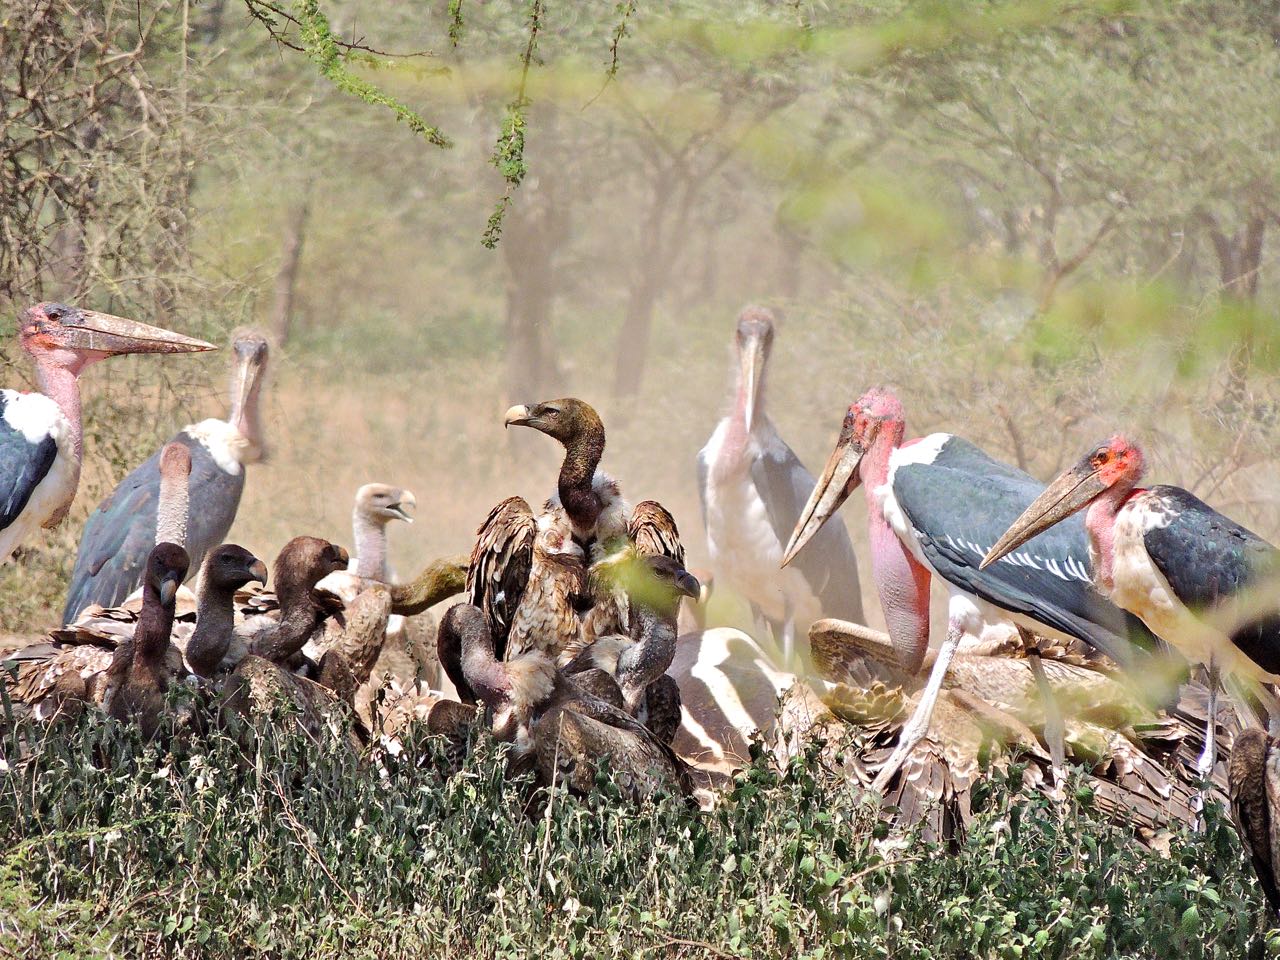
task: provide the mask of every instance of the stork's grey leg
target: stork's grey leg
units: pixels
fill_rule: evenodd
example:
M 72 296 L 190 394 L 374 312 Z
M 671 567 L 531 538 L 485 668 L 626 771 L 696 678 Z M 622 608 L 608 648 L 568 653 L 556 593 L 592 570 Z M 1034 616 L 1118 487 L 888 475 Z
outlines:
M 1038 651 L 1030 650 L 1028 654 L 1028 661 L 1035 679 L 1045 716 L 1043 732 L 1049 749 L 1052 767 L 1052 777 L 1055 785 L 1061 785 L 1065 780 L 1065 723 L 1061 708 L 1045 674 L 1041 657 Z
M 933 710 L 948 668 L 963 635 L 962 631 L 958 624 L 950 623 L 946 637 L 940 647 L 932 670 L 915 711 L 903 728 L 896 749 L 877 774 L 871 788 L 883 794 L 887 785 L 914 748 L 927 734 Z
M 1217 693 L 1219 682 L 1219 673 L 1216 658 L 1211 655 L 1207 668 L 1207 682 L 1208 690 L 1207 715 L 1204 747 L 1195 767 L 1202 782 L 1206 783 L 1211 778 L 1216 759 L 1216 727 Z
M 784 663 L 784 669 L 791 672 L 797 672 L 796 655 L 795 624 L 795 617 L 792 605 L 789 600 L 785 607 L 785 616 L 781 629 L 781 641 Z

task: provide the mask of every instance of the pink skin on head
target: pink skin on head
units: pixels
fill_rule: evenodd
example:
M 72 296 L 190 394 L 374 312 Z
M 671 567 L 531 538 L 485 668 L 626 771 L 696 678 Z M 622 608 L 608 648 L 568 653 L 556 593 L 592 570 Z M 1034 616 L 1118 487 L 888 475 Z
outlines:
M 854 436 L 865 451 L 850 484 L 861 480 L 867 502 L 873 574 L 889 634 L 905 668 L 913 672 L 919 669 L 929 645 L 929 596 L 930 574 L 910 553 L 886 520 L 876 490 L 888 481 L 890 455 L 902 442 L 905 431 L 905 418 L 901 403 L 893 393 L 883 388 L 872 388 L 850 407 L 849 414 L 854 420 Z
M 1086 528 L 1096 555 L 1095 579 L 1101 588 L 1108 591 L 1113 588 L 1114 554 L 1114 525 L 1118 513 L 1139 490 L 1137 486 L 1145 471 L 1145 461 L 1141 448 L 1121 435 L 1117 435 L 1095 448 L 1088 457 L 1089 464 L 1106 484 L 1106 488 L 1089 504 L 1086 514 Z

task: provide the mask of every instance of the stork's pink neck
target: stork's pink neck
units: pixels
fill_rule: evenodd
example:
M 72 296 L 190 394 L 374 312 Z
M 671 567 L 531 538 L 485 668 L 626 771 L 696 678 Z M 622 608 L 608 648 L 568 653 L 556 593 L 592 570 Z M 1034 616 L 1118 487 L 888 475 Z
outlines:
M 1121 510 L 1125 508 L 1132 498 L 1143 491 L 1131 485 L 1117 485 L 1103 491 L 1089 506 L 1086 513 L 1085 525 L 1089 537 L 1094 569 L 1093 574 L 1095 583 L 1102 592 L 1109 594 L 1114 588 L 1114 537 L 1116 521 Z
M 69 366 L 37 354 L 34 358 L 36 379 L 41 392 L 55 401 L 69 423 L 74 454 L 77 470 L 82 457 L 83 436 L 82 427 L 81 400 L 77 378 L 83 366 L 77 365 Z
M 723 437 L 718 457 L 713 468 L 720 477 L 736 471 L 746 466 L 746 454 L 750 440 L 750 433 L 746 421 L 746 411 L 749 399 L 747 385 L 740 372 L 737 379 L 735 399 L 733 407 L 728 418 L 728 426 Z M 760 422 L 763 415 L 764 381 L 757 382 L 755 414 L 756 423 Z
M 905 669 L 912 673 L 919 669 L 929 645 L 929 572 L 913 556 L 886 519 L 883 499 L 877 492 L 889 479 L 890 456 L 903 440 L 904 424 L 887 422 L 881 427 L 859 464 L 867 505 L 873 576 L 892 643 Z

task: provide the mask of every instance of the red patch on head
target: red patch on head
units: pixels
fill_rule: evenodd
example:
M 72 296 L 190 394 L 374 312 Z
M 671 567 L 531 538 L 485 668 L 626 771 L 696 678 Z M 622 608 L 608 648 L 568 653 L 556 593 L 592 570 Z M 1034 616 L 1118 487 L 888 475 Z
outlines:
M 903 422 L 904 412 L 901 403 L 893 392 L 883 387 L 872 387 L 851 406 L 846 417 L 846 426 L 850 426 L 850 418 L 852 418 L 853 435 L 860 440 L 866 439 L 871 433 L 874 427 L 883 422 Z
M 1135 484 L 1141 477 L 1145 468 L 1144 457 L 1139 446 L 1121 435 L 1117 434 L 1094 449 L 1090 457 L 1090 463 L 1107 485 L 1111 486 L 1125 482 Z

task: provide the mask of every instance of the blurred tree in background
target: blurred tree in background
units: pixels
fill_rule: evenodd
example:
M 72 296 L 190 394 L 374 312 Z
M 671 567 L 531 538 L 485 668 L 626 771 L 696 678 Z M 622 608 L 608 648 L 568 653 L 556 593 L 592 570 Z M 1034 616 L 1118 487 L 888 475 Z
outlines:
M 734 313 L 750 299 L 785 308 L 769 405 L 784 434 L 808 461 L 822 456 L 843 406 L 873 381 L 897 382 L 916 430 L 956 429 L 1046 477 L 1081 445 L 1122 427 L 1145 437 L 1160 477 L 1185 484 L 1268 534 L 1277 529 L 1277 279 L 1280 4 L 1199 0 L 953 0 L 596 2 L 333 0 L 164 0 L 144 8 L 108 1 L 12 0 L 0 15 L 0 304 L 8 315 L 37 296 L 76 300 L 220 339 L 243 322 L 265 325 L 281 344 L 271 396 L 276 460 L 252 479 L 236 535 L 268 554 L 299 530 L 345 537 L 350 491 L 375 475 L 414 487 L 436 513 L 406 548 L 409 563 L 466 542 L 490 502 L 549 451 L 534 442 L 517 459 L 491 421 L 507 402 L 579 393 L 598 405 L 610 426 L 610 462 L 634 490 L 673 503 L 697 555 L 692 457 L 711 428 L 726 388 L 726 350 Z M 78 512 L 181 423 L 221 413 L 225 356 L 181 364 L 108 364 L 89 378 L 90 472 Z M 78 524 L 29 551 L 44 593 L 56 594 Z M 10 386 L 30 377 L 22 362 L 9 364 Z

